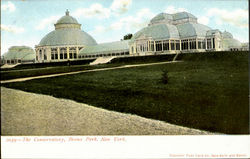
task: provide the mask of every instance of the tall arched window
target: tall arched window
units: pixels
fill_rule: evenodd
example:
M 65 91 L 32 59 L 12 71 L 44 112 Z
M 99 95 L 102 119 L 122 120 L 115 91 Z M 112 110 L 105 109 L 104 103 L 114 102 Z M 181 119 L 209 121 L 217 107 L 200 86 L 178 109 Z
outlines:
M 77 58 L 76 55 L 77 57 L 76 52 L 76 48 L 75 47 L 71 47 L 70 49 L 69 47 L 69 59 Z
M 47 60 L 47 54 L 45 49 L 44 52 L 44 60 Z
M 40 48 L 39 53 L 39 59 L 42 59 L 42 50 Z

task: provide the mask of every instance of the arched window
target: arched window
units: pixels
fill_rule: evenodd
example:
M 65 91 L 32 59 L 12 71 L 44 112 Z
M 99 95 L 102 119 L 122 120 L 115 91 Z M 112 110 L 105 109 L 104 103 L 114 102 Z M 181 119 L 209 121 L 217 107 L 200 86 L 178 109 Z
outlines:
M 42 50 L 40 48 L 39 53 L 39 59 L 42 59 Z
M 58 59 L 58 55 L 57 50 L 56 48 L 51 48 L 51 58 L 52 60 L 57 59 Z
M 45 49 L 44 52 L 44 60 L 47 60 L 47 54 Z
M 69 47 L 69 57 L 70 59 L 77 58 L 76 49 L 75 47 L 71 47 L 70 49 Z
M 60 48 L 60 59 L 67 59 L 67 50 L 64 46 L 63 48 Z

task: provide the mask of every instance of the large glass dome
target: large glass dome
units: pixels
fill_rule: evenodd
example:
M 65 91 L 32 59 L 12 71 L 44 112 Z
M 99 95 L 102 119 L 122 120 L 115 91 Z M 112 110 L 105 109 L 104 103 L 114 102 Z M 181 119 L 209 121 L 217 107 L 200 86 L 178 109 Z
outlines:
M 39 46 L 47 46 L 66 45 L 84 45 L 88 46 L 91 45 L 95 45 L 97 44 L 95 40 L 88 34 L 85 32 L 78 29 L 64 28 L 66 29 L 61 29 L 53 31 L 48 34 L 40 41 Z
M 71 16 L 70 16 L 68 11 L 66 11 L 66 15 L 60 18 L 55 25 L 55 30 L 47 34 L 40 42 L 38 46 L 49 46 L 68 45 L 84 45 L 88 46 L 91 45 L 95 45 L 97 44 L 95 40 L 87 33 L 81 30 L 81 24 L 78 23 L 76 19 Z
M 207 26 L 197 23 L 196 19 L 198 19 L 196 17 L 189 13 L 185 12 L 179 12 L 181 13 L 171 14 L 161 13 L 151 19 L 149 26 L 146 27 L 142 29 L 135 33 L 131 41 L 132 42 L 142 36 L 148 37 L 153 39 L 172 39 L 170 38 L 176 39 L 183 38 L 181 39 L 192 37 L 205 37 L 207 32 L 207 31 L 211 30 L 211 28 Z

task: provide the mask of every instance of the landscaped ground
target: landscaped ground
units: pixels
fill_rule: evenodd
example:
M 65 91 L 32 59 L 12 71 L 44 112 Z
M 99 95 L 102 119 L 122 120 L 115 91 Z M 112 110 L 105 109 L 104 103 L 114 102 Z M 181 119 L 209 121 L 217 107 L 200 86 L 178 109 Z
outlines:
M 183 127 L 155 120 L 148 119 L 134 115 L 115 112 L 102 109 L 75 102 L 71 100 L 54 98 L 50 96 L 24 92 L 19 90 L 15 90 L 6 88 L 1 88 L 2 95 L 1 96 L 1 135 L 15 135 L 13 136 L 22 135 L 30 136 L 33 135 L 41 135 L 45 136 L 50 135 L 120 135 L 173 135 L 177 134 L 182 135 L 212 135 L 213 133 Z
M 66 62 L 43 63 L 31 64 L 26 64 L 18 65 L 17 67 L 6 69 L 1 69 L 1 80 L 6 80 L 18 78 L 29 77 L 53 74 L 71 72 L 76 71 L 89 70 L 101 68 L 114 67 L 124 65 L 132 64 L 149 63 L 156 62 L 171 61 L 175 55 L 159 55 L 155 56 L 146 56 L 132 57 L 134 56 L 118 58 L 113 59 L 111 64 L 94 65 L 90 66 L 89 63 L 94 60 L 71 61 L 70 64 Z
M 248 119 L 249 115 L 248 90 L 249 86 L 248 77 L 248 55 L 245 51 L 241 53 L 222 53 L 192 54 L 180 55 L 179 59 L 185 62 L 142 67 L 84 73 L 80 74 L 21 82 L 4 84 L 2 86 L 20 89 L 26 91 L 51 95 L 55 97 L 66 98 L 111 110 L 135 114 L 149 118 L 166 121 L 174 124 L 216 132 L 232 134 L 248 134 L 249 121 Z M 162 83 L 161 78 L 164 70 L 168 70 L 169 84 Z

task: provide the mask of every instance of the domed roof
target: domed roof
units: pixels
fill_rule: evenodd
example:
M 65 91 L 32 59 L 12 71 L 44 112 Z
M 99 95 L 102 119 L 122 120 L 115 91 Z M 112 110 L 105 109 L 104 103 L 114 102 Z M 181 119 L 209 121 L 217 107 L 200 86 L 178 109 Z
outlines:
M 149 37 L 153 39 L 162 39 L 175 38 L 179 38 L 179 34 L 177 29 L 176 26 L 168 24 L 156 24 L 158 25 L 153 25 L 146 27 L 135 33 L 131 40 L 131 42 L 132 42 L 142 36 Z
M 222 37 L 225 38 L 233 38 L 233 35 L 229 32 L 225 31 L 222 33 Z
M 207 26 L 201 24 L 191 23 L 185 23 L 183 24 L 177 25 L 177 27 L 179 34 L 181 38 L 192 37 L 197 36 L 201 37 L 205 37 L 207 32 L 208 31 L 212 29 Z
M 59 19 L 55 25 L 55 30 L 46 35 L 40 42 L 38 46 L 47 46 L 66 45 L 94 45 L 98 44 L 96 42 L 90 35 L 80 29 L 81 24 L 78 23 L 76 19 L 70 16 L 68 10 L 66 12 L 66 15 Z
M 58 20 L 56 24 L 78 24 L 77 20 L 71 16 L 70 17 L 69 12 L 67 9 L 66 14 L 66 15 L 62 17 Z
M 217 29 L 215 29 L 207 31 L 206 36 L 213 36 L 214 35 L 221 36 L 222 33 L 220 33 L 222 32 Z
M 161 13 L 157 15 L 149 21 L 152 23 L 154 23 L 165 20 L 173 20 L 173 19 L 172 15 L 165 13 Z
M 222 39 L 222 42 L 223 48 L 237 47 L 241 47 L 242 46 L 241 42 L 235 39 L 231 38 L 225 38 L 227 39 Z
M 80 29 L 64 28 L 66 29 L 61 29 L 55 30 L 46 35 L 40 42 L 39 45 L 42 46 L 48 46 L 65 45 L 95 45 L 97 44 L 95 40 L 88 34 L 85 32 L 80 30 Z
M 9 48 L 8 52 L 3 55 L 4 59 L 7 60 L 15 59 L 28 60 L 34 60 L 36 55 L 35 56 L 35 52 L 31 47 L 23 46 L 11 46 L 13 47 Z
M 195 16 L 190 13 L 186 12 L 181 12 L 173 14 L 173 19 L 176 20 L 188 18 L 192 18 L 197 19 Z

